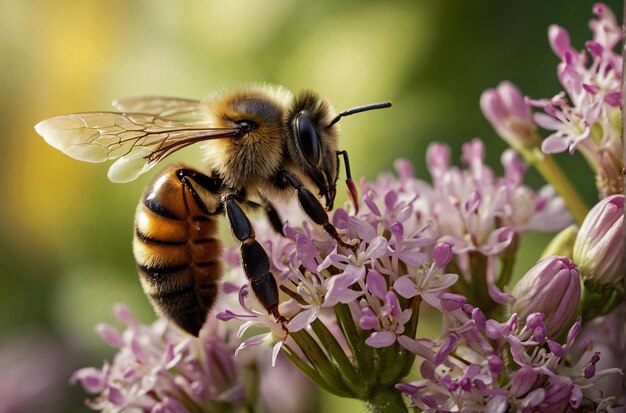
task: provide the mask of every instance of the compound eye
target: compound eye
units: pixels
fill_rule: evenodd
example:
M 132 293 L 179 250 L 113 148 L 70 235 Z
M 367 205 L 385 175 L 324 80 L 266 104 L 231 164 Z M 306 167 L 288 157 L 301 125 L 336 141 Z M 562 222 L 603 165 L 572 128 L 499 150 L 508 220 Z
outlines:
M 303 114 L 301 114 L 295 118 L 295 132 L 298 144 L 306 160 L 312 165 L 318 165 L 320 158 L 320 142 L 316 131 L 311 121 Z

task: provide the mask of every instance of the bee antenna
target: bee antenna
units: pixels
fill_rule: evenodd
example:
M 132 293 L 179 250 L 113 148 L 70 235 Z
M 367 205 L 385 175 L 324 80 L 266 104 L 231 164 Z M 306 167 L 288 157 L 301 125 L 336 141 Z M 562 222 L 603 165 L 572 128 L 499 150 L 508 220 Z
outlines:
M 334 118 L 332 120 L 325 128 L 329 128 L 339 121 L 342 117 L 366 111 L 377 109 L 387 108 L 392 106 L 392 102 L 386 101 L 388 102 L 383 102 L 364 105 L 349 109 L 341 112 Z

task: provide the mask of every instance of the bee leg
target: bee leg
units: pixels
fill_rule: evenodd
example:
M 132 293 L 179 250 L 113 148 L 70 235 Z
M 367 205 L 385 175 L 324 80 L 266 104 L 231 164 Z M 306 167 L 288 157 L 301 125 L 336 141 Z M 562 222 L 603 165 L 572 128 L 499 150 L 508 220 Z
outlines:
M 245 273 L 250 282 L 251 287 L 255 295 L 270 314 L 271 314 L 284 326 L 287 321 L 280 313 L 278 309 L 278 305 L 279 301 L 277 284 L 273 275 L 270 271 L 269 259 L 266 252 L 255 238 L 254 230 L 249 220 L 233 195 L 225 195 L 222 200 L 229 225 L 235 237 L 241 244 L 240 252 L 242 265 Z
M 278 213 L 274 207 L 266 197 L 259 195 L 263 204 L 248 200 L 241 201 L 247 206 L 255 210 L 262 209 L 265 213 L 273 230 L 279 235 L 284 236 L 282 229 L 283 223 Z M 242 199 L 239 195 L 237 199 Z
M 219 192 L 223 182 L 219 179 L 210 177 L 202 173 L 189 168 L 181 168 L 176 171 L 176 175 L 183 185 L 186 190 L 188 190 L 199 209 L 205 214 L 210 215 L 216 212 L 209 209 L 205 202 L 195 189 L 193 183 L 197 184 L 216 196 Z
M 354 182 L 352 178 L 348 154 L 346 150 L 336 151 L 338 169 L 337 171 L 337 175 L 335 179 L 335 185 L 338 179 L 339 175 L 340 156 L 343 156 L 346 172 L 346 178 L 345 182 L 348 189 L 348 193 L 353 203 L 355 210 L 355 214 L 357 214 L 359 210 L 358 195 L 358 191 Z
M 296 189 L 299 202 L 305 212 L 316 224 L 321 225 L 326 232 L 339 244 L 354 251 L 358 247 L 347 243 L 342 240 L 334 226 L 329 221 L 328 214 L 317 198 L 309 190 L 305 188 L 300 180 L 294 175 L 286 171 L 282 171 L 277 174 L 278 183 L 283 185 L 286 184 Z
M 261 197 L 266 215 L 271 225 L 275 232 L 284 237 L 283 228 L 283 222 L 274 206 L 269 200 L 264 197 Z

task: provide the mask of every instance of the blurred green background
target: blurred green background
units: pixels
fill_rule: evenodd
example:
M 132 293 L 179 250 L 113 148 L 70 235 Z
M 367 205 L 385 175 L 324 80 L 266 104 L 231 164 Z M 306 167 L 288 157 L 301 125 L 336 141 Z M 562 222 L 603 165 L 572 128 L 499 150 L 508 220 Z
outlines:
M 4 195 L 0 215 L 0 353 L 16 343 L 22 350 L 49 340 L 58 344 L 60 373 L 53 376 L 57 389 L 45 412 L 85 411 L 82 389 L 67 385 L 68 372 L 77 367 L 100 364 L 113 353 L 92 331 L 97 322 L 112 320 L 111 309 L 114 302 L 126 302 L 147 322 L 153 317 L 136 277 L 130 246 L 134 208 L 149 175 L 127 185 L 112 184 L 105 175 L 109 165 L 86 164 L 70 159 L 46 144 L 32 128 L 41 119 L 72 112 L 109 109 L 114 98 L 153 94 L 201 99 L 218 87 L 249 82 L 280 83 L 295 91 L 308 87 L 327 97 L 337 110 L 381 100 L 393 100 L 394 108 L 342 119 L 341 147 L 350 150 L 353 175 L 374 178 L 379 172 L 392 170 L 393 159 L 406 156 L 414 162 L 419 175 L 428 179 L 423 161 L 426 145 L 435 139 L 451 143 L 455 163 L 460 156 L 460 143 L 478 136 L 487 141 L 488 161 L 500 172 L 499 155 L 506 145 L 496 137 L 477 105 L 481 92 L 507 78 L 532 97 L 550 97 L 561 89 L 555 76 L 557 60 L 547 43 L 547 26 L 555 22 L 569 30 L 574 46 L 579 50 L 590 36 L 587 26 L 594 1 L 386 1 L 190 0 L 186 1 L 144 0 L 36 1 L 0 0 L 0 140 L 0 184 Z M 360 404 L 322 396 L 321 411 L 364 411 Z M 574 179 L 590 204 L 596 195 L 590 173 L 576 174 Z M 582 163 L 578 157 L 560 156 L 573 176 Z M 524 258 L 538 254 L 528 244 L 544 245 L 547 237 L 536 237 L 540 242 L 524 242 Z M 198 163 L 200 155 L 192 149 L 178 156 Z M 606 2 L 620 16 L 623 5 L 618 1 Z M 527 178 L 534 187 L 542 183 L 534 171 Z

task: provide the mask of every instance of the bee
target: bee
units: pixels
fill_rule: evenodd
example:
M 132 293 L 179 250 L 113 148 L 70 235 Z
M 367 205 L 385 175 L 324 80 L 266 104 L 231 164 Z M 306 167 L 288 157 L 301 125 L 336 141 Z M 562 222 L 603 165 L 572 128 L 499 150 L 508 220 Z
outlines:
M 221 243 L 217 236 L 217 216 L 225 215 L 234 238 L 239 242 L 241 263 L 255 295 L 268 312 L 285 327 L 287 321 L 278 311 L 279 295 L 266 252 L 256 239 L 254 229 L 244 210 L 264 208 L 275 231 L 282 233 L 282 222 L 270 200 L 296 195 L 302 210 L 341 246 L 354 249 L 353 245 L 344 242 L 330 221 L 327 212 L 333 208 L 341 159 L 344 159 L 348 186 L 352 197 L 356 200 L 356 190 L 351 179 L 347 152 L 338 150 L 338 122 L 343 116 L 391 106 L 390 102 L 360 106 L 335 115 L 329 102 L 310 90 L 295 95 L 279 86 L 259 85 L 220 91 L 207 101 L 161 97 L 137 97 L 112 102 L 119 112 L 89 112 L 57 116 L 41 122 L 34 127 L 47 143 L 73 158 L 88 162 L 102 162 L 116 158 L 107 174 L 112 182 L 130 182 L 177 150 L 201 142 L 206 156 L 205 168 L 201 171 L 185 164 L 170 165 L 157 174 L 148 185 L 137 206 L 134 227 L 133 250 L 142 287 L 156 311 L 192 335 L 197 336 L 216 298 L 222 272 Z

